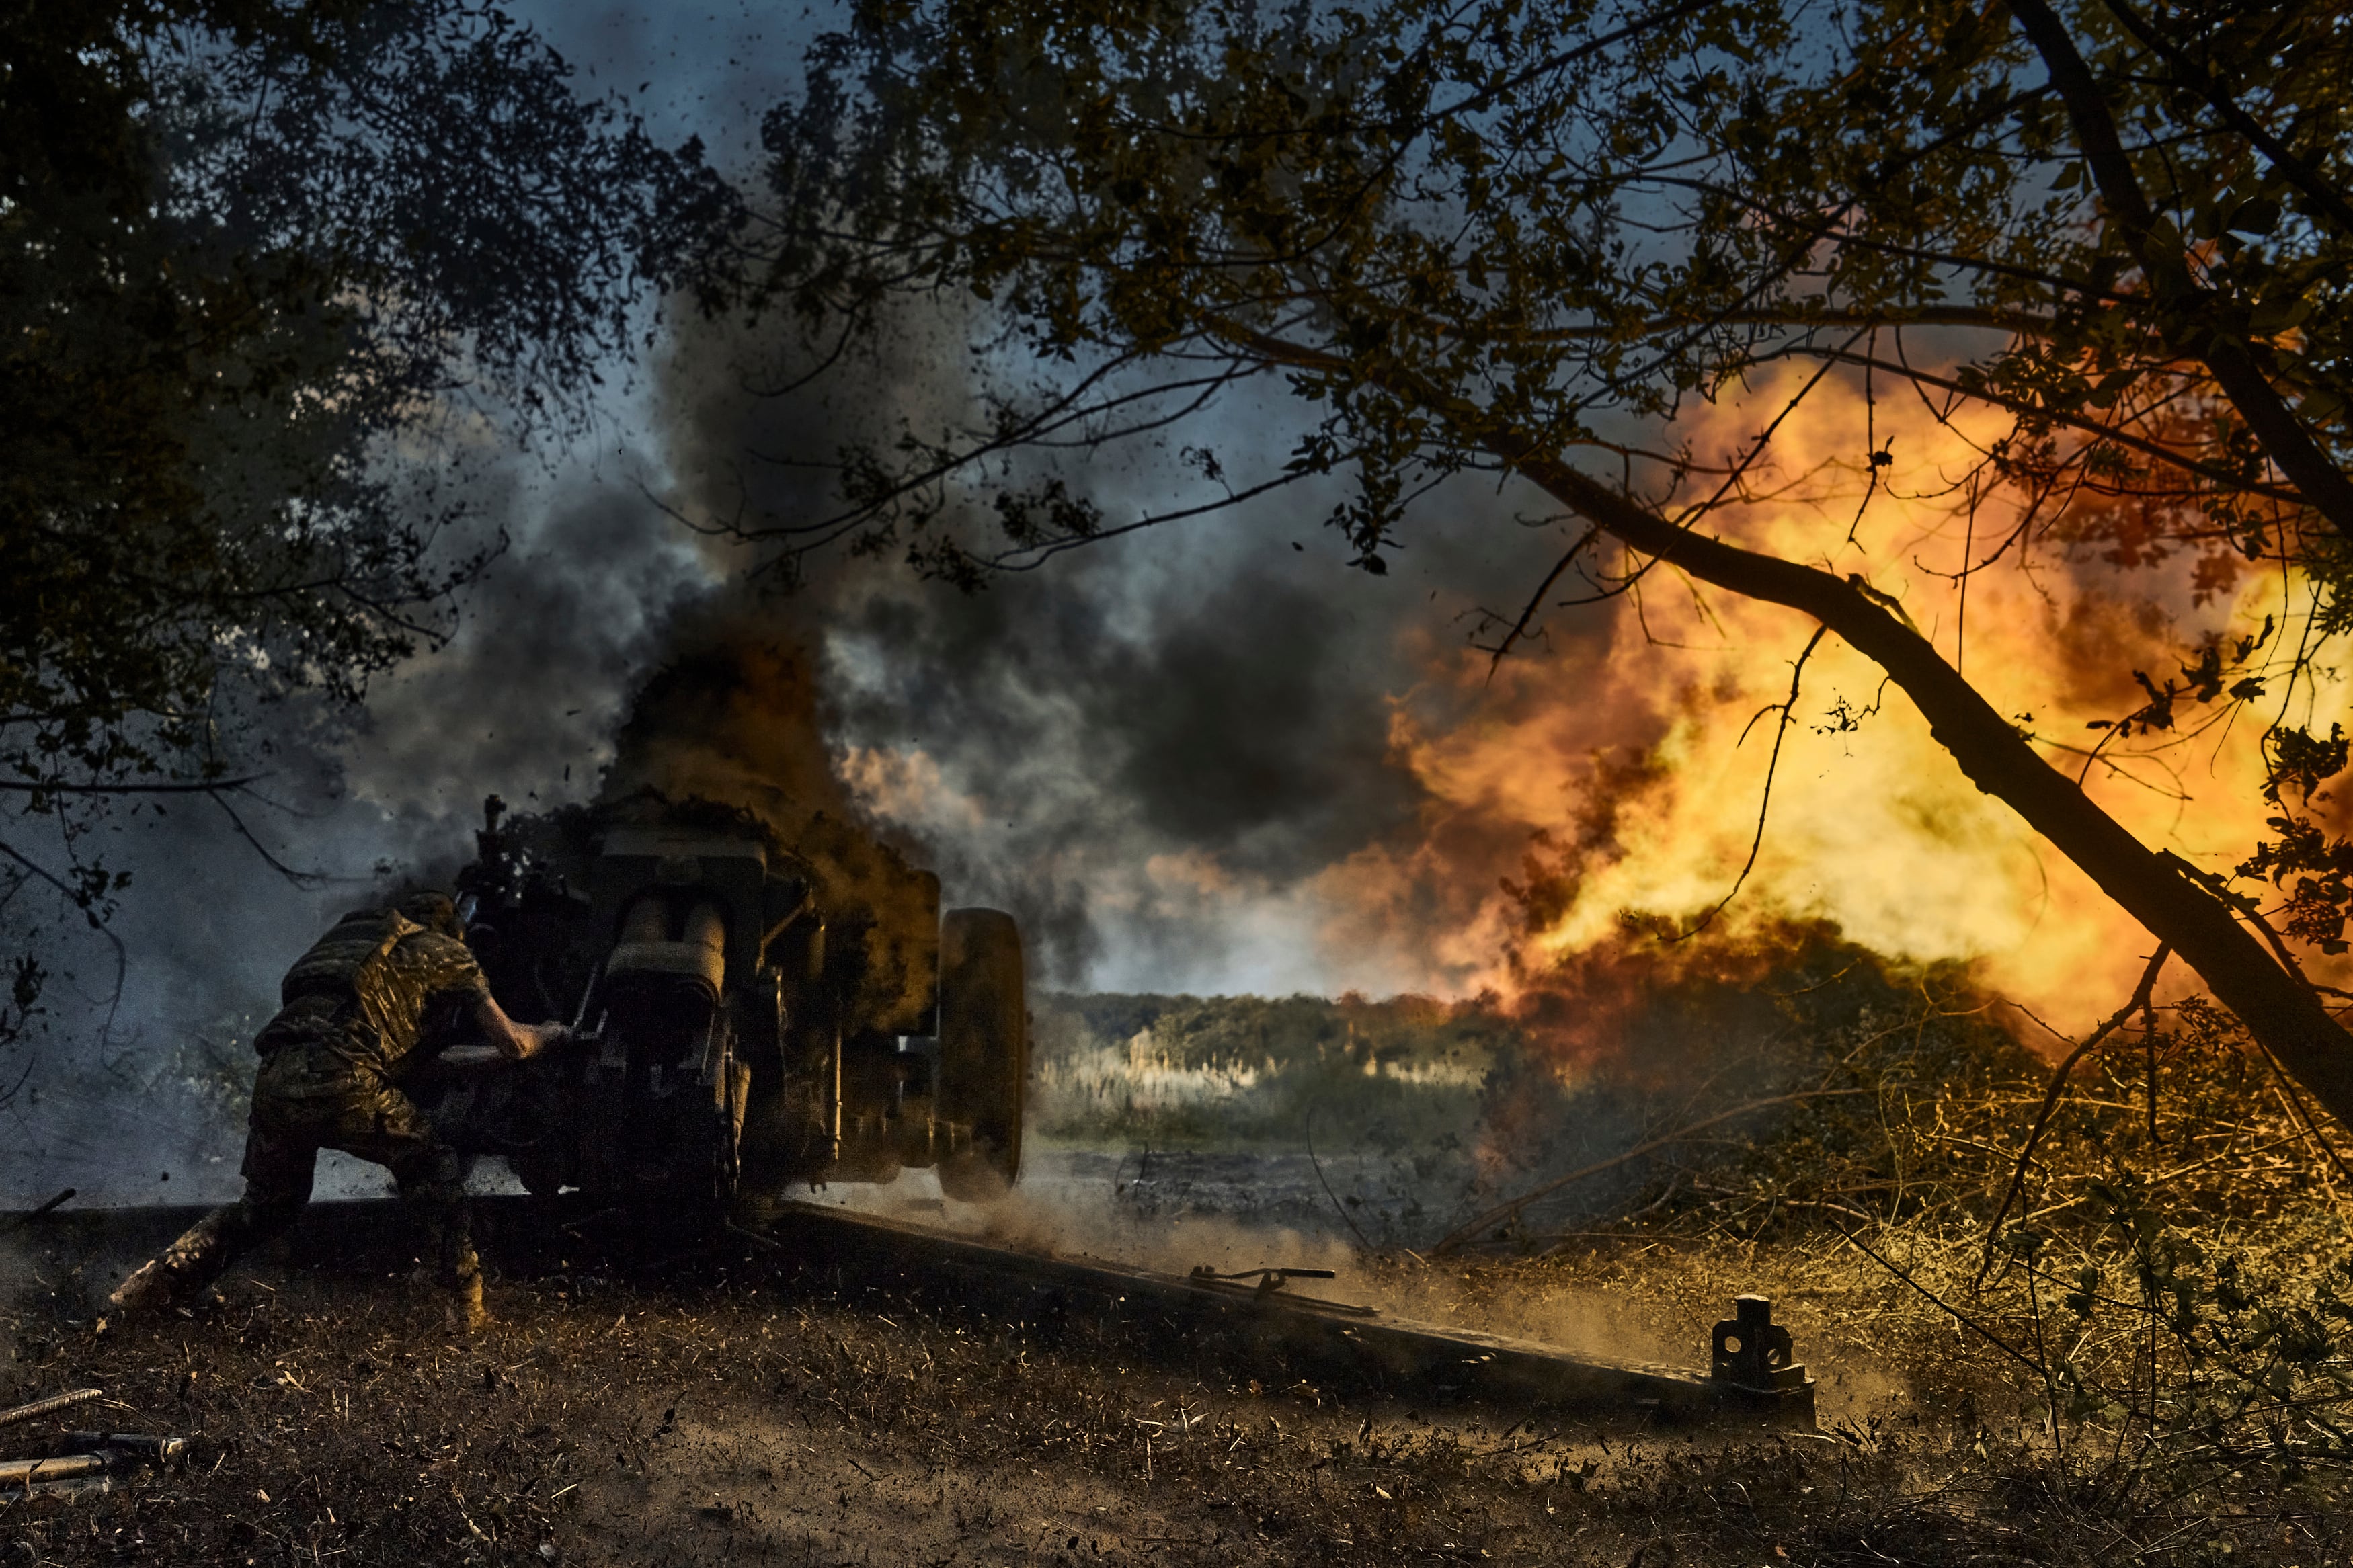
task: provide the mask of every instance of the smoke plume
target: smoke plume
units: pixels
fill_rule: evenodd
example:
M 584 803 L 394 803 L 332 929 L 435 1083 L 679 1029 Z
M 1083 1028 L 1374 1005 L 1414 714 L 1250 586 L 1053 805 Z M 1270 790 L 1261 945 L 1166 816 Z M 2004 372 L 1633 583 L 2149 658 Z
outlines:
M 925 886 L 902 853 L 861 825 L 828 753 L 814 671 L 806 652 L 782 640 L 777 628 L 737 616 L 691 616 L 670 634 L 671 654 L 639 689 L 618 734 L 599 801 L 609 808 L 649 794 L 666 803 L 710 802 L 745 811 L 765 826 L 775 846 L 810 868 L 820 905 L 839 926 L 865 928 L 866 962 L 857 1012 L 868 1018 L 903 1016 L 929 994 L 934 910 Z

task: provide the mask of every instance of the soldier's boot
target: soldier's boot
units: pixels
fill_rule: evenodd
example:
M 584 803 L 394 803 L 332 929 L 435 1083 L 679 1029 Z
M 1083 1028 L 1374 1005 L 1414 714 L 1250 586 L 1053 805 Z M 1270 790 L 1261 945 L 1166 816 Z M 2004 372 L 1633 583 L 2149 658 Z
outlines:
M 110 1315 L 125 1320 L 165 1309 L 196 1296 L 226 1269 L 234 1251 L 236 1240 L 252 1228 L 243 1204 L 233 1204 L 213 1211 L 196 1223 L 157 1257 L 132 1272 L 109 1298 Z
M 449 1326 L 458 1331 L 471 1334 L 487 1328 L 492 1321 L 484 1301 L 483 1283 L 480 1273 L 476 1272 L 460 1279 L 451 1286 L 447 1315 Z
M 160 1258 L 147 1262 L 132 1272 L 108 1298 L 109 1316 L 121 1321 L 144 1315 L 172 1305 L 178 1294 L 177 1284 Z
M 470 1237 L 470 1205 L 460 1189 L 438 1205 L 431 1226 L 438 1250 L 437 1281 L 450 1293 L 448 1313 L 452 1327 L 470 1334 L 485 1327 L 491 1321 L 485 1305 L 481 1266 Z

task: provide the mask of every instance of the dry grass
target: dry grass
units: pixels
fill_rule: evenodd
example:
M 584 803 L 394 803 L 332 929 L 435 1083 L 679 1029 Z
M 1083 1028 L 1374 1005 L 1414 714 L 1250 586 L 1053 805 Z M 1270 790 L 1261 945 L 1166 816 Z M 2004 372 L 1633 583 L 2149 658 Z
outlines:
M 312 1564 L 817 1563 L 1497 1561 L 1610 1564 L 2149 1563 L 2327 1568 L 2353 1562 L 2341 1453 L 2328 1447 L 2348 1374 L 2327 1304 L 2347 1258 L 2340 1166 L 2264 1068 L 2195 1008 L 2092 1059 L 2038 1151 L 1992 1258 L 1984 1246 L 2048 1068 L 1934 989 L 1884 984 L 1840 1017 L 1804 1019 L 1731 1095 L 1821 1084 L 1854 1091 L 1777 1110 L 1628 1166 L 1602 1203 L 1568 1193 L 1526 1209 L 1458 1258 L 1389 1252 L 1365 1282 L 1392 1308 L 1510 1331 L 1591 1326 L 1596 1343 L 1692 1360 L 1735 1289 L 1763 1289 L 1822 1384 L 1823 1432 L 1762 1438 L 1597 1426 L 1593 1417 L 1413 1409 L 1367 1388 L 1295 1385 L 1119 1322 L 1076 1321 L 1054 1331 L 979 1317 L 828 1266 L 716 1245 L 634 1264 L 547 1234 L 492 1237 L 499 1326 L 467 1342 L 382 1240 L 311 1235 L 301 1267 L 239 1270 L 201 1317 L 93 1338 L 70 1226 L 57 1231 L 16 1314 L 16 1361 L 0 1373 L 0 1400 L 94 1382 L 119 1401 L 111 1423 L 197 1436 L 195 1462 L 114 1496 L 0 1509 L 0 1562 Z M 1669 1128 L 1708 1105 L 1623 1084 L 1584 1090 L 1616 1126 Z M 2284 1395 L 2202 1425 L 2213 1394 L 2281 1364 Z M 2327 1334 L 2299 1361 L 2257 1331 L 2302 1305 Z M 2082 1313 L 2063 1304 L 2086 1266 L 2098 1276 Z
M 1710 1307 L 1708 1282 L 1730 1278 L 1777 1297 L 1806 1354 L 1859 1379 L 1862 1405 L 1915 1410 L 1951 1444 L 1944 1506 L 2002 1511 L 2032 1500 L 2042 1561 L 2117 1556 L 2154 1562 L 2347 1562 L 2343 1501 L 2353 1460 L 2353 1240 L 2347 1232 L 2345 1152 L 2222 1016 L 2198 1004 L 2142 1014 L 2079 1067 L 2031 1148 L 2052 1069 L 1987 1025 L 1969 998 L 1922 986 L 1910 1007 L 1868 1006 L 1838 1027 L 1792 1032 L 1771 1089 L 1825 1091 L 1748 1121 L 1746 1137 L 1691 1139 L 1649 1158 L 1608 1214 L 1550 1219 L 1535 1205 L 1480 1236 L 1492 1289 L 1521 1272 L 1564 1289 L 1574 1280 Z M 1653 1103 L 1649 1113 L 1664 1125 L 1703 1108 Z
M 1829 1433 L 1757 1439 L 1411 1409 L 1358 1389 L 1269 1386 L 1113 1323 L 1077 1322 L 1055 1338 L 941 1310 L 849 1278 L 722 1249 L 649 1269 L 505 1244 L 497 1328 L 470 1342 L 448 1331 L 431 1290 L 385 1275 L 399 1259 L 372 1247 L 296 1268 L 241 1270 L 201 1317 L 95 1340 L 71 1284 L 26 1304 L 6 1397 L 96 1382 L 117 1399 L 112 1424 L 193 1433 L 195 1462 L 116 1496 L 11 1505 L 0 1517 L 0 1563 L 401 1563 L 563 1562 L 612 1563 L 1065 1561 L 1944 1563 L 2118 1561 L 2320 1563 L 2352 1549 L 2327 1493 L 2269 1482 L 2232 1516 L 2157 1510 L 2135 1520 L 2060 1489 L 2034 1444 L 1951 1420 L 1953 1403 L 1990 1390 L 1936 1321 L 1827 1251 L 1714 1238 L 1600 1241 L 1578 1252 L 1444 1271 L 1459 1306 L 1517 1304 L 1595 1289 L 1696 1325 L 1719 1313 L 1727 1277 L 1778 1289 L 1810 1360 L 1863 1385 L 1831 1385 Z

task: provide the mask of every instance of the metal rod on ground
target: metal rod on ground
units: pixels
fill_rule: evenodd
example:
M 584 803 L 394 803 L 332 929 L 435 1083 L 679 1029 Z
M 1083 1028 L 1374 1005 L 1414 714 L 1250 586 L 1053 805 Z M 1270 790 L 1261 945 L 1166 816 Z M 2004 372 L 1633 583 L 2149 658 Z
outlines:
M 38 1419 L 46 1415 L 85 1403 L 103 1397 L 103 1391 L 93 1387 L 67 1392 L 11 1409 L 0 1412 L 0 1427 Z
M 1339 1378 L 1440 1399 L 1620 1410 L 1644 1419 L 1682 1415 L 1810 1427 L 1816 1392 L 1762 1297 L 1743 1302 L 1739 1317 L 1717 1325 L 1714 1364 L 1708 1373 L 1582 1356 L 1546 1344 L 1391 1317 L 1381 1310 L 1273 1288 L 1288 1275 L 1314 1276 L 1322 1270 L 1252 1269 L 1257 1288 L 1208 1268 L 1185 1277 L 1115 1263 L 1016 1250 L 980 1238 L 827 1205 L 786 1202 L 777 1206 L 774 1223 L 795 1232 L 790 1244 L 732 1221 L 728 1230 L 770 1251 L 932 1276 L 965 1307 L 993 1298 L 989 1310 L 1027 1323 L 1056 1324 L 1075 1310 L 1092 1318 L 1118 1317 L 1194 1348 L 1214 1343 L 1301 1379 Z
M 77 1195 L 77 1189 L 69 1187 L 62 1190 L 35 1209 L 16 1216 L 7 1222 L 11 1226 L 26 1225 L 43 1217 L 58 1208 Z
M 159 1464 L 169 1464 L 185 1457 L 188 1440 L 183 1436 L 110 1431 L 73 1431 L 67 1434 L 62 1445 L 69 1453 L 108 1453 L 142 1458 Z
M 84 1476 L 102 1472 L 122 1461 L 108 1454 L 97 1453 L 0 1462 L 0 1488 L 21 1488 L 29 1483 Z

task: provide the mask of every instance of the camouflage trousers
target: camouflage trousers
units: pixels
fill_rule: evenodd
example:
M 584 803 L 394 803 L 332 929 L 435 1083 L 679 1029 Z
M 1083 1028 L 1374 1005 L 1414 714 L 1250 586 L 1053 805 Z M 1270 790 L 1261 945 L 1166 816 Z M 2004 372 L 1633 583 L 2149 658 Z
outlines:
M 396 1179 L 403 1202 L 420 1223 L 437 1256 L 438 1283 L 479 1301 L 480 1267 L 470 1239 L 470 1216 L 462 1161 L 434 1130 L 414 1101 L 395 1084 L 322 1047 L 289 1045 L 265 1058 L 257 1074 L 243 1171 L 247 1187 L 242 1199 L 214 1211 L 182 1236 L 153 1266 L 168 1279 L 172 1297 L 185 1300 L 216 1280 L 237 1255 L 272 1240 L 290 1227 L 311 1194 L 319 1150 L 334 1149 L 384 1165 Z

